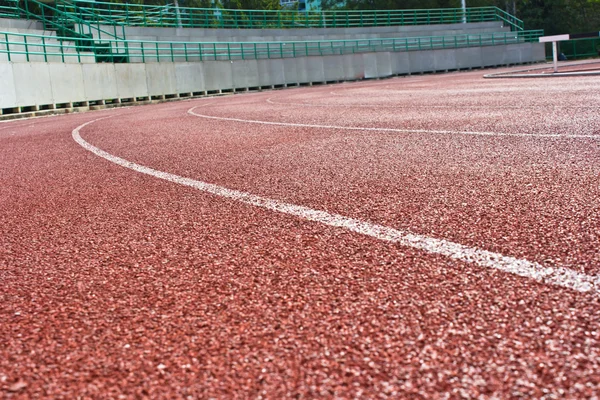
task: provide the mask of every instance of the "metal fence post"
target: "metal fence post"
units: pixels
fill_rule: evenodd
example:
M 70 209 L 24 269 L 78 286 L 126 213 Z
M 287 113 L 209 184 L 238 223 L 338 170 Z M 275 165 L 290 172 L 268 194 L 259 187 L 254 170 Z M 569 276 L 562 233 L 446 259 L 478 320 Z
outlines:
M 5 33 L 4 35 L 5 37 L 6 47 L 8 59 L 9 63 L 11 60 L 11 55 L 9 43 L 8 36 L 9 35 Z

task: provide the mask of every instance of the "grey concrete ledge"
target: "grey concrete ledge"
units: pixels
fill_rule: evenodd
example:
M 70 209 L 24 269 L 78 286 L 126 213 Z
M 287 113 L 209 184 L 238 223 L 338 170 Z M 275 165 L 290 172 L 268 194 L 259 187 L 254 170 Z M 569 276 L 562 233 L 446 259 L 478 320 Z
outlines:
M 162 101 L 201 96 L 275 89 L 298 86 L 309 86 L 367 79 L 377 79 L 395 76 L 434 73 L 528 64 L 544 60 L 545 55 L 543 45 L 535 43 L 449 49 L 426 50 L 411 52 L 381 52 L 275 59 L 201 62 L 168 62 L 117 64 L 104 63 L 92 64 L 0 62 L 0 115 L 29 114 L 38 115 L 69 112 L 63 110 L 99 108 L 121 104 L 147 104 L 153 101 Z
M 371 80 L 379 80 L 420 75 L 427 75 L 465 72 L 503 67 L 503 65 L 483 67 L 471 67 L 462 69 L 431 71 L 421 71 L 410 73 L 401 73 L 377 77 L 354 79 L 344 79 L 325 81 L 304 82 L 292 84 L 259 86 L 253 87 L 212 90 L 199 92 L 120 99 L 111 99 L 91 101 L 81 106 L 51 104 L 45 109 L 37 109 L 39 106 L 15 107 L 10 113 L 4 114 L 0 108 L 0 121 L 46 117 L 50 116 L 126 107 L 140 106 L 170 102 L 222 96 L 237 95 L 248 93 L 289 89 L 322 85 L 328 85 Z
M 115 108 L 126 108 L 130 107 L 164 103 L 179 101 L 185 101 L 200 98 L 205 98 L 216 97 L 255 92 L 257 90 L 252 90 L 242 91 L 238 89 L 237 91 L 231 91 L 201 95 L 188 96 L 184 96 L 151 100 L 136 100 L 93 105 L 77 107 L 63 108 L 58 108 L 35 111 L 31 111 L 17 112 L 9 114 L 0 114 L 0 122 L 14 120 L 46 117 L 66 114 L 105 110 Z M 265 89 L 259 90 L 279 90 L 279 88 L 272 88 L 270 89 Z M 291 85 L 286 88 L 300 87 Z
M 591 76 L 600 75 L 600 62 L 596 61 L 588 62 L 583 63 L 579 62 L 566 64 L 562 64 L 562 67 L 570 67 L 583 66 L 591 64 L 598 64 L 598 70 L 590 71 L 576 71 L 568 72 L 533 73 L 536 71 L 544 71 L 549 69 L 547 68 L 552 68 L 553 63 L 545 63 L 543 67 L 539 67 L 513 71 L 502 72 L 484 75 L 484 78 L 488 79 L 507 78 L 548 78 L 571 77 Z

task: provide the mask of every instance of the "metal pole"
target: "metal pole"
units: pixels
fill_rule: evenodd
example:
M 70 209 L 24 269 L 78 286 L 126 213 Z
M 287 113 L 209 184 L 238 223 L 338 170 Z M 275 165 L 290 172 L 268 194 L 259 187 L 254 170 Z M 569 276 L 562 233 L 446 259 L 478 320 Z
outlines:
M 553 57 L 554 73 L 557 73 L 558 71 L 558 62 L 557 51 L 557 42 L 553 40 L 552 45 Z
M 466 23 L 467 22 L 466 13 L 466 0 L 461 0 L 462 16 L 462 23 Z
M 181 15 L 180 13 L 179 4 L 178 0 L 174 0 L 174 2 L 176 13 L 177 25 L 180 29 L 182 26 Z

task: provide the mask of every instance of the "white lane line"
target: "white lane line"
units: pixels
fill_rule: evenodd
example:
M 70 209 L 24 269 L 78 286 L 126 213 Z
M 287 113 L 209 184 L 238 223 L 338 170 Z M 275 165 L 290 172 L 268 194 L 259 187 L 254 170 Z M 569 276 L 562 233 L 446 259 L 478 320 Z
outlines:
M 113 155 L 92 145 L 80 137 L 80 129 L 101 119 L 97 119 L 81 125 L 72 131 L 72 136 L 75 141 L 88 151 L 111 162 L 134 171 L 167 181 L 186 186 L 208 193 L 254 206 L 339 228 L 343 228 L 353 232 L 431 253 L 440 255 L 487 268 L 492 268 L 538 281 L 571 289 L 582 292 L 600 293 L 600 277 L 592 276 L 559 266 L 545 267 L 537 263 L 467 246 L 449 241 L 425 236 L 364 221 L 267 198 L 243 192 L 153 169 Z
M 461 131 L 438 130 L 405 129 L 389 128 L 367 127 L 354 127 L 331 125 L 307 124 L 279 122 L 265 121 L 213 116 L 200 114 L 193 111 L 198 107 L 194 107 L 187 111 L 190 114 L 202 118 L 227 121 L 256 124 L 282 126 L 312 128 L 363 131 L 387 132 L 398 133 L 415 133 L 434 134 L 457 135 L 494 136 L 519 137 L 551 138 L 564 139 L 586 138 L 587 139 L 600 139 L 600 135 L 558 134 L 539 134 L 503 133 L 493 132 Z
M 28 122 L 23 124 L 14 124 L 15 121 L 13 119 L 12 121 L 0 122 L 0 130 L 10 129 L 12 128 L 14 129 L 24 127 L 30 127 L 34 125 L 30 123 L 32 122 Z M 2 124 L 9 123 L 13 123 L 7 126 L 2 126 Z
M 390 89 L 395 90 L 396 87 L 400 87 L 400 91 L 404 92 L 407 85 L 414 83 L 428 81 L 424 79 L 415 79 L 411 76 L 405 76 L 401 77 L 396 77 L 382 78 L 379 84 L 372 81 L 362 81 L 356 82 L 356 86 L 351 86 L 355 82 L 346 82 L 342 84 L 347 85 L 339 90 L 331 91 L 329 93 L 336 96 L 344 96 L 343 92 L 355 91 L 358 90 L 374 88 Z
M 0 125 L 0 139 L 4 139 L 13 138 L 17 136 L 22 136 L 24 133 L 24 129 L 34 127 L 35 125 L 30 123 L 30 124 L 13 125 L 4 127 Z M 26 133 L 31 133 L 30 131 Z
M 269 97 L 266 102 L 273 105 L 290 106 L 319 107 L 339 107 L 362 108 L 380 108 L 403 109 L 455 109 L 460 110 L 457 105 L 450 106 L 440 105 L 397 105 L 375 104 L 333 104 L 311 103 L 278 102 Z M 460 107 L 468 109 L 485 109 L 492 110 L 515 109 L 535 109 L 533 110 L 542 109 L 546 110 L 550 108 L 555 109 L 569 109 L 573 108 L 580 109 L 597 109 L 597 106 L 588 106 L 562 105 L 546 106 L 542 105 L 534 106 L 480 106 L 470 105 L 466 106 L 462 105 Z

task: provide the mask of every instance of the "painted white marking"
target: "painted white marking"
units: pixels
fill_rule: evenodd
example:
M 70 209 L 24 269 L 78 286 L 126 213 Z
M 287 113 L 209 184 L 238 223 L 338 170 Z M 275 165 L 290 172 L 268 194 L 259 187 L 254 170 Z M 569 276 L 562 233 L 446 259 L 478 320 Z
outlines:
M 457 105 L 400 105 L 374 104 L 334 104 L 312 103 L 277 102 L 272 98 L 268 98 L 266 102 L 273 105 L 290 106 L 319 107 L 336 107 L 365 108 L 381 108 L 404 109 L 457 109 Z M 548 109 L 548 106 L 543 105 L 535 106 L 486 106 L 484 105 L 480 106 L 470 105 L 465 107 L 461 106 L 464 109 L 485 109 L 489 110 L 506 109 Z M 553 108 L 569 108 L 586 109 L 590 108 L 597 109 L 597 106 L 560 105 L 554 105 Z M 495 74 L 485 75 L 490 76 Z
M 403 75 L 405 76 L 400 76 L 385 78 L 381 78 L 381 81 L 372 81 L 346 82 L 342 84 L 348 86 L 339 90 L 328 92 L 332 95 L 339 96 L 344 96 L 343 92 L 354 91 L 362 89 L 378 88 L 382 85 L 384 90 L 390 88 L 395 90 L 396 84 L 408 85 L 409 84 L 421 82 L 426 80 L 421 78 L 417 79 L 415 75 Z M 402 86 L 399 90 L 404 92 L 405 86 Z
M 72 136 L 75 141 L 88 151 L 111 162 L 134 171 L 167 181 L 186 186 L 208 193 L 262 208 L 338 228 L 343 228 L 350 231 L 378 239 L 421 250 L 430 253 L 442 255 L 457 260 L 487 268 L 491 268 L 528 278 L 541 282 L 571 289 L 582 292 L 600 293 L 600 277 L 587 275 L 564 267 L 545 267 L 537 263 L 467 246 L 442 239 L 433 238 L 339 215 L 262 197 L 245 192 L 235 190 L 157 170 L 117 157 L 86 142 L 80 135 L 80 129 L 101 119 L 97 119 L 81 125 L 72 131 Z
M 534 134 L 508 133 L 488 132 L 466 131 L 434 130 L 408 129 L 385 128 L 371 127 L 354 127 L 331 125 L 307 124 L 266 121 L 241 119 L 237 118 L 222 117 L 199 114 L 193 111 L 196 107 L 194 107 L 187 111 L 190 114 L 202 118 L 245 123 L 281 126 L 299 127 L 323 129 L 329 129 L 378 132 L 407 133 L 441 134 L 450 135 L 464 135 L 487 136 L 527 137 L 552 138 L 566 138 L 570 139 L 577 138 L 600 139 L 600 135 L 578 135 L 556 134 Z
M 24 122 L 24 119 L 20 119 L 18 120 L 0 121 L 0 130 L 15 128 L 30 127 L 34 125 L 30 122 L 32 121 L 25 121 L 25 123 L 18 123 L 20 122 Z M 5 124 L 8 126 L 3 126 Z
M 560 35 L 548 36 L 539 37 L 539 42 L 542 43 L 549 42 L 566 41 L 570 40 L 570 35 L 568 34 L 564 34 Z
M 2 127 L 4 126 L 0 126 L 0 132 L 2 132 L 2 134 L 1 138 L 6 138 L 13 137 L 19 134 L 21 134 L 24 132 L 14 132 L 20 129 L 27 128 L 31 129 L 30 128 L 34 127 L 34 124 L 29 125 L 25 124 L 21 124 L 19 125 L 13 125 Z M 8 132 L 3 132 L 3 131 L 7 131 Z

